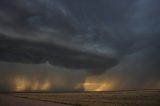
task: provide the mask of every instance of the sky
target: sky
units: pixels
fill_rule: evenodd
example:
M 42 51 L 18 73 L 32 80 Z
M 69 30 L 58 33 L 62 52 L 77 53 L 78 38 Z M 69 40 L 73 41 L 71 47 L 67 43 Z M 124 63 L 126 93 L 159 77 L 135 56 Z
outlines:
M 98 91 L 121 90 L 148 89 L 160 89 L 160 49 L 159 51 L 160 45 L 160 13 L 160 0 L 80 0 L 4 0 L 0 0 L 0 91 L 24 92 L 31 91 Z

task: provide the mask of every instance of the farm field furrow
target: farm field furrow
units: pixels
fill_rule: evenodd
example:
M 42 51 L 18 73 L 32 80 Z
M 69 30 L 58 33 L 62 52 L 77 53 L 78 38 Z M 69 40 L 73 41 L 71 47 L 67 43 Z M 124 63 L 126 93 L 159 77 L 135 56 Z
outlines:
M 11 94 L 14 96 L 26 98 L 39 100 L 44 101 L 54 102 L 56 103 L 71 104 L 81 106 L 160 106 L 160 90 L 142 90 L 140 91 L 131 91 L 107 92 L 93 92 L 75 93 L 21 93 Z

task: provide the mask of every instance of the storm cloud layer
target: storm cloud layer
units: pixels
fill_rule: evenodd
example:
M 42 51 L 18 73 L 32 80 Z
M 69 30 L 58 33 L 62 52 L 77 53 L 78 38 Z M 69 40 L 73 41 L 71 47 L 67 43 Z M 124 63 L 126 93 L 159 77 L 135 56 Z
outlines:
M 111 33 L 105 27 L 99 28 L 92 28 L 88 30 L 84 30 L 77 20 L 72 15 L 69 10 L 66 9 L 56 1 L 50 0 L 45 1 L 41 0 L 37 0 L 33 1 L 29 0 L 21 0 L 23 1 L 17 0 L 16 1 L 6 0 L 4 1 L 2 0 L 0 4 L 1 4 L 1 16 L 0 24 L 1 30 L 1 48 L 0 46 L 1 54 L 1 60 L 10 62 L 31 63 L 41 63 L 50 62 L 51 64 L 58 65 L 69 68 L 84 69 L 98 69 L 103 71 L 108 68 L 112 67 L 118 63 L 118 56 L 116 56 L 116 53 L 112 48 L 114 45 L 115 40 Z
M 127 85 L 120 88 L 127 88 L 130 82 L 136 82 L 140 80 L 144 83 L 149 78 L 156 82 L 159 81 L 160 69 L 159 63 L 160 61 L 160 41 L 159 43 L 160 37 L 160 1 L 158 0 L 92 0 L 23 0 L 0 0 L 0 60 L 3 66 L 4 62 L 10 66 L 10 64 L 22 64 L 31 65 L 51 64 L 55 67 L 67 68 L 64 70 L 71 70 L 79 73 L 79 70 L 88 71 L 88 76 L 93 75 L 99 75 L 108 70 L 110 74 L 100 77 L 100 80 L 112 77 L 116 79 L 123 79 L 128 80 Z M 139 72 L 146 76 L 144 79 L 135 80 Z M 1 68 L 2 72 L 10 69 Z M 83 83 L 83 80 L 76 82 L 79 83 Z M 124 78 L 128 76 L 131 78 Z M 141 65 L 135 65 L 136 63 Z M 27 71 L 21 71 L 25 73 Z M 140 84 L 136 85 L 140 87 Z M 51 68 L 50 71 L 52 73 Z

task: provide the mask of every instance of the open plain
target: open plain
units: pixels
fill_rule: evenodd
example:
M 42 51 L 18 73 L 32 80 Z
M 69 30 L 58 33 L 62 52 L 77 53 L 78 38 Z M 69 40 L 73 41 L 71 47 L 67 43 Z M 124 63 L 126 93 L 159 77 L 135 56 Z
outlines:
M 160 90 L 138 90 L 134 91 L 124 91 L 96 92 L 83 92 L 75 93 L 77 92 L 63 93 L 13 93 L 4 95 L 4 94 L 0 96 L 0 106 L 17 106 L 15 105 L 13 105 L 15 103 L 18 106 L 65 106 L 69 105 L 80 106 L 160 106 Z M 9 105 L 6 103 L 9 102 L 13 104 L 11 105 Z M 24 105 L 27 104 L 28 101 L 28 105 Z

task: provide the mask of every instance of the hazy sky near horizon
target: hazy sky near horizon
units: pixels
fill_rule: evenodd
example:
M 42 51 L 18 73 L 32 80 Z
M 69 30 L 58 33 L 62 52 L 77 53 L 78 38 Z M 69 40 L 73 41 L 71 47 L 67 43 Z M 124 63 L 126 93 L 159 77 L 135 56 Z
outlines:
M 0 0 L 0 91 L 7 91 L 26 90 L 31 91 L 43 91 L 47 90 L 50 91 L 83 90 L 87 90 L 85 83 L 91 83 L 90 86 L 101 86 L 95 83 L 101 83 L 106 85 L 102 90 L 143 89 L 160 89 L 160 49 L 160 13 L 160 0 L 80 0 L 13 0 Z M 97 87 L 93 87 L 93 89 L 87 89 L 89 90 L 95 90 Z M 111 88 L 106 88 L 108 83 Z

